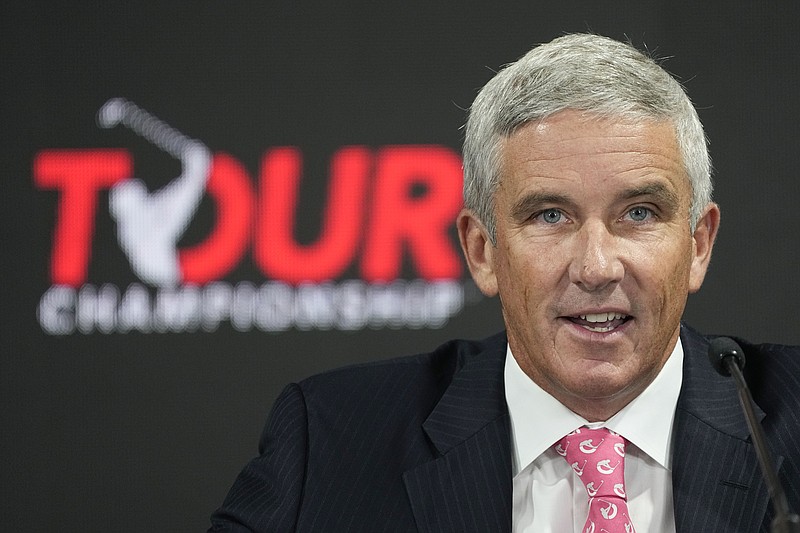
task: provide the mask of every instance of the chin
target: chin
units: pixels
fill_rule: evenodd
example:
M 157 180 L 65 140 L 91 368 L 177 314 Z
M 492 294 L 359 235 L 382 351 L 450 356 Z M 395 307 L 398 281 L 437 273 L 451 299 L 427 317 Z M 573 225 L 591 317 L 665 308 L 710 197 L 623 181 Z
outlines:
M 586 401 L 606 401 L 615 399 L 625 395 L 626 391 L 630 391 L 632 381 L 630 377 L 613 372 L 602 372 L 589 376 L 584 374 L 585 378 L 573 384 L 571 391 L 573 395 Z

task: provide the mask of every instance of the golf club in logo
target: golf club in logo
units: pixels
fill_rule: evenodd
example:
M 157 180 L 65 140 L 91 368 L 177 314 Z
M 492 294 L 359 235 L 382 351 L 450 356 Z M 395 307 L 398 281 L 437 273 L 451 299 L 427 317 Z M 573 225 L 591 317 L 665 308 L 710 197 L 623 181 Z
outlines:
M 563 457 L 565 457 L 567 453 L 568 444 L 567 447 L 562 447 L 562 443 L 560 443 L 556 445 L 555 450 L 557 453 Z
M 114 185 L 111 189 L 109 197 L 109 210 L 117 222 L 117 234 L 120 246 L 128 258 L 131 267 L 140 279 L 155 286 L 170 287 L 181 283 L 177 243 L 188 226 L 203 197 L 211 166 L 211 153 L 203 143 L 190 139 L 131 102 L 121 98 L 114 98 L 107 101 L 98 113 L 97 122 L 102 128 L 109 128 L 122 124 L 180 161 L 183 172 L 160 190 L 149 192 L 144 182 L 139 179 L 129 179 Z
M 574 471 L 578 476 L 582 476 L 586 465 L 588 461 L 584 461 L 582 466 L 581 464 L 580 468 L 577 461 L 571 464 L 572 467 Z
M 586 484 L 586 488 L 588 493 L 590 497 L 594 497 L 600 489 L 604 483 L 604 480 L 601 480 L 598 486 L 596 488 L 594 481 L 591 481 Z
M 625 450 L 624 443 L 618 443 L 614 444 L 614 450 L 620 457 L 624 458 L 625 456 Z
M 579 447 L 581 451 L 585 454 L 591 454 L 595 452 L 598 448 L 604 441 L 602 438 L 597 445 L 594 445 L 592 439 L 588 439 L 581 442 Z
M 598 499 L 598 503 L 601 504 L 600 509 L 600 514 L 607 520 L 613 520 L 617 516 L 618 510 L 617 505 L 611 502 L 602 499 Z
M 600 461 L 599 460 L 596 467 L 598 472 L 605 475 L 609 475 L 613 474 L 615 470 L 621 463 L 619 460 L 614 466 L 610 466 L 611 460 L 609 459 L 604 459 Z

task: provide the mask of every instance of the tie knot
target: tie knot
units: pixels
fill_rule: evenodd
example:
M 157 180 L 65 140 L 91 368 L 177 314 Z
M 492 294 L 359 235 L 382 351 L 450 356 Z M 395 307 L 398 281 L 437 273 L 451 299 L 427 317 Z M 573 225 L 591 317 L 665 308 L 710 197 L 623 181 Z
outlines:
M 555 445 L 556 452 L 563 456 L 584 484 L 590 497 L 613 496 L 625 498 L 624 481 L 624 462 L 626 441 L 622 436 L 606 428 L 590 429 L 585 426 L 574 431 L 563 438 Z

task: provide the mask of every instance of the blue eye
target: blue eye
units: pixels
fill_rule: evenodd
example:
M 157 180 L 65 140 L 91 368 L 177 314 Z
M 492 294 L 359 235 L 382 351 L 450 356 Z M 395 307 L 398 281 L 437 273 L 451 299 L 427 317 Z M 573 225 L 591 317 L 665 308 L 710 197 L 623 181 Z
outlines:
M 629 217 L 634 221 L 639 222 L 646 220 L 651 214 L 651 210 L 645 207 L 638 206 L 631 209 L 628 213 Z
M 544 211 L 540 215 L 543 221 L 549 224 L 554 224 L 560 221 L 562 217 L 561 211 L 554 209 L 549 209 Z

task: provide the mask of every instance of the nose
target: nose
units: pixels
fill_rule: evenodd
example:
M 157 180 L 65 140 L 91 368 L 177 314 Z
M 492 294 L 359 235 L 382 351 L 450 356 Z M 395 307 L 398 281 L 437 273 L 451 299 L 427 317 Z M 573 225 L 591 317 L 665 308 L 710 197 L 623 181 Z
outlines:
M 569 270 L 570 281 L 588 291 L 597 291 L 603 289 L 612 284 L 620 282 L 624 275 L 624 266 L 621 260 L 618 238 L 610 232 L 604 223 L 600 221 L 586 221 L 575 236 L 574 250 Z

